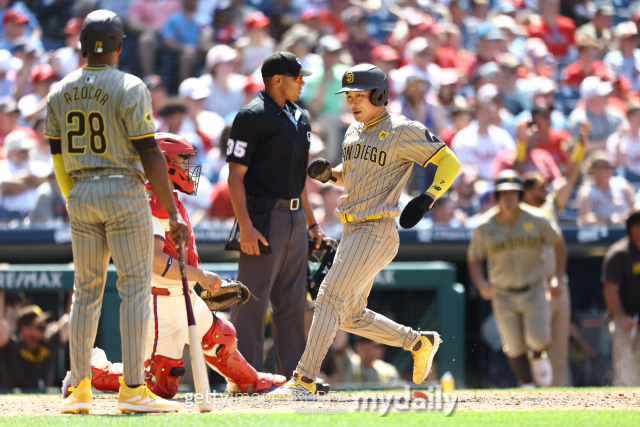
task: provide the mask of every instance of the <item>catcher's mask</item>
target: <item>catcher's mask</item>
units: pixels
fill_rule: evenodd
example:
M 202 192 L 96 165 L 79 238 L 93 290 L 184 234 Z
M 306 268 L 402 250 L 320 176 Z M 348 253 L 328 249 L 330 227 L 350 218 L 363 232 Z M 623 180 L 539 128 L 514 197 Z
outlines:
M 155 138 L 167 162 L 167 171 L 170 179 L 174 182 L 176 189 L 189 195 L 196 195 L 201 171 L 201 165 L 193 164 L 190 163 L 191 159 L 197 155 L 196 149 L 184 138 L 170 133 L 156 133 Z M 183 160 L 181 163 L 178 158 Z

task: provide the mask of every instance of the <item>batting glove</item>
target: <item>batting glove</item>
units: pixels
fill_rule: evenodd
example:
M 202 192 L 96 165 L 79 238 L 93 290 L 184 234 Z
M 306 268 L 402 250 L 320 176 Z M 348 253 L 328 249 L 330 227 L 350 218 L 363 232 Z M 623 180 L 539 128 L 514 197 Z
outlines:
M 323 158 L 318 158 L 313 160 L 308 164 L 307 168 L 307 172 L 308 176 L 321 182 L 324 183 L 328 182 L 330 180 L 334 182 L 337 180 L 332 176 L 332 170 L 330 162 Z

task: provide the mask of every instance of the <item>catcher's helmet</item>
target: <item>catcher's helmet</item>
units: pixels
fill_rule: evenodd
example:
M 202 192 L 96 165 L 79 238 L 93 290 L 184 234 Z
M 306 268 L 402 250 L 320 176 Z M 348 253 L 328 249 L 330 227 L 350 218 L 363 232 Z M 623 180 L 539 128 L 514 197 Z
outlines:
M 95 53 L 104 53 L 116 51 L 124 37 L 123 23 L 117 14 L 111 11 L 102 9 L 90 13 L 85 19 L 82 25 L 80 39 L 82 56 L 86 57 L 88 52 Z
M 494 192 L 497 200 L 499 196 L 499 192 L 513 190 L 518 191 L 520 195 L 520 199 L 522 199 L 523 195 L 524 188 L 523 183 L 517 171 L 513 170 L 504 170 L 498 174 L 495 184 L 495 188 Z
M 184 138 L 170 133 L 156 133 L 155 138 L 158 145 L 165 156 L 167 163 L 167 169 L 169 178 L 175 183 L 176 189 L 190 195 L 196 195 L 202 165 L 190 164 L 190 159 L 197 155 L 196 149 Z M 183 164 L 178 162 L 177 157 L 181 157 L 186 160 Z
M 381 106 L 387 103 L 389 96 L 389 87 L 387 78 L 383 71 L 374 65 L 366 63 L 362 63 L 352 67 L 343 74 L 342 81 L 342 89 L 335 94 L 351 91 L 360 91 L 373 90 L 370 100 L 373 105 L 377 106 Z

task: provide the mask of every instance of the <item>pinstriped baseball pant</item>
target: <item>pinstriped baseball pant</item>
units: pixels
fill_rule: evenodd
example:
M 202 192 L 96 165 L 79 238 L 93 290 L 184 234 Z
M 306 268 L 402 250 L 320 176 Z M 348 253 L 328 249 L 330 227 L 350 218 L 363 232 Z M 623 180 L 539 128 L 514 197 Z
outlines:
M 408 350 L 419 334 L 410 327 L 401 325 L 380 314 L 367 309 L 367 301 L 375 276 L 392 261 L 398 251 L 399 243 L 397 224 L 394 219 L 384 219 L 345 224 L 340 245 L 331 269 L 320 287 L 315 305 L 315 311 L 305 351 L 296 370 L 311 379 L 316 378 L 323 360 L 339 328 L 387 345 L 399 347 Z
M 117 288 L 122 301 L 120 308 L 120 328 L 125 381 L 127 385 L 143 384 L 144 357 L 148 320 L 150 313 L 150 281 L 152 272 L 153 250 L 152 217 L 144 185 L 137 176 L 126 175 L 122 178 L 81 179 L 75 182 L 68 201 L 68 209 L 71 222 L 72 244 L 75 269 L 74 294 L 69 323 L 70 335 L 71 384 L 76 387 L 82 379 L 92 377 L 90 361 L 98 326 L 109 260 L 111 256 L 118 275 Z

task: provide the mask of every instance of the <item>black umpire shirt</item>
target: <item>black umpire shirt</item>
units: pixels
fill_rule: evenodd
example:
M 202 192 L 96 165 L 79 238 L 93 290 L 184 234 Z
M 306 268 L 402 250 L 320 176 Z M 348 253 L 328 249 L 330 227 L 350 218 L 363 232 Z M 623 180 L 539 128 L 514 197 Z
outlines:
M 640 314 L 640 251 L 630 241 L 628 237 L 624 237 L 615 243 L 608 249 L 603 262 L 602 275 L 602 282 L 610 281 L 616 283 L 619 287 L 619 294 L 622 306 L 626 314 L 632 316 L 636 314 Z
M 263 89 L 253 101 L 241 109 L 234 120 L 227 145 L 227 161 L 244 165 L 249 167 L 244 179 L 246 195 L 290 199 L 299 198 L 305 186 L 306 172 L 311 135 L 311 130 L 306 113 L 292 102 L 287 101 L 285 107 L 297 122 L 297 127 L 285 112 Z

